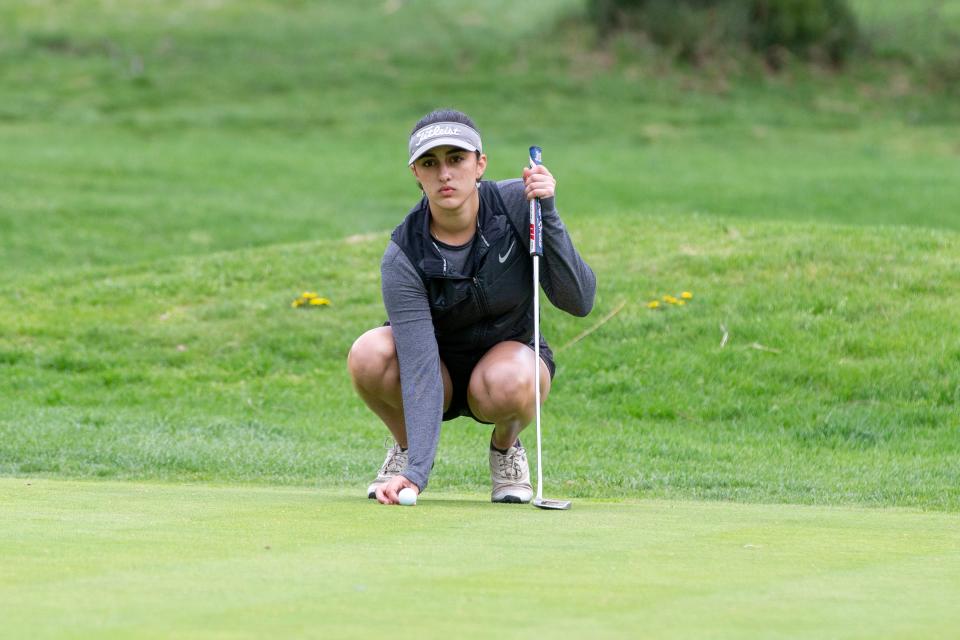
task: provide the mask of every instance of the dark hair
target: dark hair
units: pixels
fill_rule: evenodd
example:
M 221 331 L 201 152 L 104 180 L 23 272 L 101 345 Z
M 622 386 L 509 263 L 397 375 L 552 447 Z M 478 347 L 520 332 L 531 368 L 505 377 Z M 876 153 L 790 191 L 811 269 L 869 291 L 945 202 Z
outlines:
M 473 120 L 467 115 L 460 111 L 452 109 L 436 109 L 421 118 L 413 128 L 410 134 L 411 136 L 418 130 L 427 125 L 439 122 L 456 122 L 470 127 L 479 133 L 480 132 Z

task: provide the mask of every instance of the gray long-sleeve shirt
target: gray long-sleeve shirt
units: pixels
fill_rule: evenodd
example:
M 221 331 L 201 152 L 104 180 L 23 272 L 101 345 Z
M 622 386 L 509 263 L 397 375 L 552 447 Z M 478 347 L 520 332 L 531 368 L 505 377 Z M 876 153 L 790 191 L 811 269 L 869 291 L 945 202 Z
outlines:
M 400 247 L 392 241 L 388 245 L 381 262 L 382 294 L 394 337 L 399 362 L 405 422 L 409 451 L 408 464 L 402 474 L 422 490 L 426 487 L 438 444 L 443 411 L 443 386 L 440 367 L 440 357 L 427 293 L 420 275 Z M 554 197 L 541 200 L 544 252 L 540 268 L 540 283 L 549 300 L 558 308 L 578 316 L 585 316 L 592 308 L 596 286 L 595 275 L 579 255 L 556 210 Z M 515 179 L 497 182 L 507 210 L 522 215 L 529 209 L 522 180 Z

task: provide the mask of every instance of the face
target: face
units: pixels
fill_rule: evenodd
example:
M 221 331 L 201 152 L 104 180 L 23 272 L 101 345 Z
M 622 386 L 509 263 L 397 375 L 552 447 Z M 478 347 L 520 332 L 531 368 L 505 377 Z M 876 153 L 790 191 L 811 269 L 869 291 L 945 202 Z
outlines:
M 451 146 L 441 146 L 432 149 L 416 160 L 410 169 L 419 182 L 432 206 L 447 210 L 459 210 L 476 191 L 476 181 L 482 177 L 486 164 L 486 156 L 481 154 L 478 159 L 477 153 Z

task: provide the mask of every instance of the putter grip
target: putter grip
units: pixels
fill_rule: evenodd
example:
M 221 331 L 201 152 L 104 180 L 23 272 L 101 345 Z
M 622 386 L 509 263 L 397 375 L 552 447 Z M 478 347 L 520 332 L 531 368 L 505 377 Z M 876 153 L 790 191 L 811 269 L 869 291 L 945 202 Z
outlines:
M 529 250 L 531 256 L 543 256 L 542 227 L 541 205 L 539 197 L 530 201 L 529 229 L 530 239 L 530 245 Z M 530 164 L 530 168 L 542 164 L 542 149 L 536 145 L 529 148 Z

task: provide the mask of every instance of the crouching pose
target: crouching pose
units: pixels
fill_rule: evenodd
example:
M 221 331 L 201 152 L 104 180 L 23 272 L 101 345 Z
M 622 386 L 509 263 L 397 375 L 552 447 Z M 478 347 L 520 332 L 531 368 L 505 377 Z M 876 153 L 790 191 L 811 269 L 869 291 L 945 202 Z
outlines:
M 438 445 L 441 422 L 463 416 L 493 426 L 489 450 L 493 502 L 528 503 L 532 497 L 528 461 L 518 436 L 535 414 L 534 362 L 538 355 L 541 401 L 547 397 L 555 370 L 552 351 L 541 337 L 539 354 L 534 355 L 532 265 L 529 249 L 528 200 L 541 197 L 544 251 L 540 269 L 540 283 L 549 300 L 559 309 L 583 317 L 592 309 L 596 283 L 594 273 L 579 256 L 555 208 L 555 180 L 545 166 L 524 169 L 522 180 L 481 181 L 487 162 L 476 125 L 461 111 L 437 110 L 420 119 L 409 138 L 409 166 L 424 195 L 394 231 L 381 261 L 382 293 L 389 323 L 360 335 L 349 352 L 348 367 L 355 389 L 370 409 L 385 423 L 395 441 L 367 494 L 384 504 L 398 504 L 398 491 L 408 487 L 419 493 L 426 487 Z

